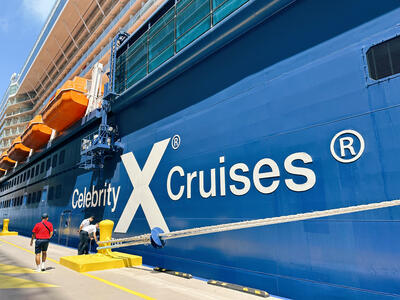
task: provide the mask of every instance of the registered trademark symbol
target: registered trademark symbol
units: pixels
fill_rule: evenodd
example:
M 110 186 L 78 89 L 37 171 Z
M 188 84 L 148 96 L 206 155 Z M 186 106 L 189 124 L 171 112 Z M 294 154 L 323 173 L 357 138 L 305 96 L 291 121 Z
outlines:
M 338 161 L 342 163 L 350 163 L 355 161 L 359 159 L 363 153 L 365 148 L 365 143 L 363 138 L 361 134 L 354 130 L 344 130 L 336 134 L 333 138 L 330 145 L 330 150 L 333 157 Z M 336 151 L 338 149 L 341 151 L 339 156 Z M 336 144 L 338 140 L 338 145 Z
M 171 141 L 171 147 L 175 150 L 177 150 L 180 146 L 181 140 L 180 136 L 176 134 L 177 135 L 174 135 Z

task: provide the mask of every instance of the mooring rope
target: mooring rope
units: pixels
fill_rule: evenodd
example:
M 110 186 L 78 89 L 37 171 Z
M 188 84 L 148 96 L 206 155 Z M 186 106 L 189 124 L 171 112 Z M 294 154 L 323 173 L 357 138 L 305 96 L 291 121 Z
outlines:
M 300 221 L 337 215 L 347 214 L 352 213 L 396 206 L 400 206 L 400 200 L 396 199 L 397 200 L 386 201 L 368 204 L 326 210 L 276 217 L 222 224 L 181 230 L 166 233 L 162 233 L 158 236 L 163 240 L 173 239 L 222 232 L 242 229 L 263 226 Z M 118 248 L 136 245 L 150 244 L 151 240 L 151 234 L 144 234 L 142 235 L 126 238 L 114 239 L 107 241 L 99 241 L 98 244 L 104 244 L 109 243 L 110 245 L 99 247 L 96 249 L 107 249 Z

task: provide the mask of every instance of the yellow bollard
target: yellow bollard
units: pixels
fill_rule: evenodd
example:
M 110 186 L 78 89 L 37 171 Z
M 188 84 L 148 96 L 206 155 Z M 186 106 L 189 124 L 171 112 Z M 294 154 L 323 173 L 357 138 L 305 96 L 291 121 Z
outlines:
M 9 219 L 3 219 L 3 228 L 2 233 L 8 233 L 9 231 L 8 232 Z
M 78 272 L 85 272 L 119 268 L 137 266 L 142 265 L 142 257 L 124 253 L 114 252 L 110 249 L 100 249 L 97 254 L 82 255 L 61 257 L 60 260 L 60 264 Z M 100 241 L 106 241 L 111 240 L 114 222 L 110 220 L 104 220 L 99 223 L 100 233 Z M 111 244 L 106 242 L 105 244 L 101 244 L 101 246 L 106 246 Z
M 111 240 L 112 236 L 113 226 L 114 228 L 114 222 L 110 220 L 104 220 L 99 223 L 100 233 L 100 241 L 104 241 Z M 111 255 L 112 251 L 111 249 L 102 249 L 97 252 L 106 255 Z M 107 244 L 101 244 L 101 246 L 107 246 L 111 244 L 109 243 L 105 243 Z
M 11 231 L 11 233 L 8 229 L 9 223 L 9 219 L 3 219 L 3 228 L 1 232 L 0 231 L 0 236 L 17 235 L 18 235 L 18 232 L 15 232 Z

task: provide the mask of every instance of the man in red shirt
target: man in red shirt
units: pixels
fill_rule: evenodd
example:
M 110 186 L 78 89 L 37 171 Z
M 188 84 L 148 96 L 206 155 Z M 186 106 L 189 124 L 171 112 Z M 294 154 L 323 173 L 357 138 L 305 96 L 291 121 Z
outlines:
M 32 231 L 32 236 L 30 244 L 32 247 L 33 241 L 36 237 L 35 248 L 35 252 L 36 256 L 35 259 L 37 267 L 36 272 L 45 271 L 45 263 L 47 256 L 47 251 L 49 243 L 49 239 L 53 236 L 53 225 L 48 220 L 48 216 L 46 212 L 42 216 L 42 221 L 35 225 Z M 42 252 L 42 262 L 40 265 L 40 255 Z

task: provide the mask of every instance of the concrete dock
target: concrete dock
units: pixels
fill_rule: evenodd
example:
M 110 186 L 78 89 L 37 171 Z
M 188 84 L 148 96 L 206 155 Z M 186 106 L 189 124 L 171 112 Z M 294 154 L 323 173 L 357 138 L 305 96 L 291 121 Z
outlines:
M 60 257 L 76 254 L 76 250 L 51 243 L 48 250 L 48 258 L 46 264 L 46 271 L 38 273 L 34 271 L 35 266 L 34 259 L 34 247 L 29 246 L 30 239 L 22 236 L 5 236 L 0 238 L 0 299 L 27 299 L 32 300 L 41 299 L 74 299 L 96 300 L 103 299 L 168 299 L 178 300 L 199 299 L 219 300 L 262 299 L 262 297 L 207 284 L 205 280 L 182 278 L 154 271 L 151 267 L 144 266 L 83 273 L 78 273 L 59 264 Z M 283 299 L 271 296 L 265 299 Z

